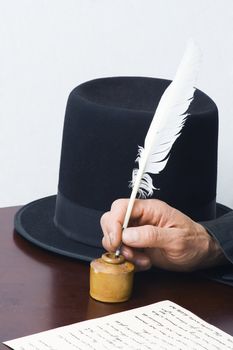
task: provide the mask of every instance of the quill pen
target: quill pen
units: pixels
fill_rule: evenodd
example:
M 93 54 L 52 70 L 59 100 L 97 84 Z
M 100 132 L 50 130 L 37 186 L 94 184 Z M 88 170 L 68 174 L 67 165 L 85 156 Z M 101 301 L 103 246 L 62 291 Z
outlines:
M 184 125 L 186 119 L 188 115 L 187 111 L 190 104 L 193 99 L 195 88 L 194 87 L 199 69 L 201 58 L 200 50 L 191 39 L 188 44 L 183 57 L 177 71 L 174 79 L 164 92 L 157 107 L 144 142 L 144 148 L 139 146 L 137 161 L 140 168 L 133 170 L 131 183 L 132 191 L 123 224 L 123 230 L 127 228 L 128 224 L 135 200 L 137 193 L 142 199 L 153 195 L 153 190 L 158 190 L 153 185 L 152 179 L 149 173 L 154 174 L 160 173 L 165 167 L 169 158 L 171 149 L 174 143 L 179 136 Z M 120 254 L 121 245 L 115 252 L 117 258 Z

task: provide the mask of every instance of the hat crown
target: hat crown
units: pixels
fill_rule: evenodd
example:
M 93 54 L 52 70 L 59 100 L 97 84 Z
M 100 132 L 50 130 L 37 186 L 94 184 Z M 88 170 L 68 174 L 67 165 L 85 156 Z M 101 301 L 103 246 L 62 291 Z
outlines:
M 137 77 L 118 77 L 98 79 L 83 84 L 74 89 L 70 94 L 67 105 L 64 127 L 59 182 L 59 192 L 71 201 L 84 207 L 102 211 L 108 210 L 115 199 L 130 196 L 131 191 L 128 186 L 131 179 L 137 153 L 138 145 L 143 146 L 146 134 L 161 96 L 171 81 L 161 79 Z M 194 99 L 189 110 L 190 114 L 180 136 L 173 146 L 169 160 L 165 169 L 158 175 L 152 175 L 154 186 L 160 188 L 159 192 L 154 190 L 153 198 L 158 198 L 183 211 L 195 219 L 202 220 L 214 217 L 216 190 L 218 115 L 217 107 L 213 101 L 200 90 L 196 90 Z M 210 203 L 213 204 L 201 214 L 199 209 Z

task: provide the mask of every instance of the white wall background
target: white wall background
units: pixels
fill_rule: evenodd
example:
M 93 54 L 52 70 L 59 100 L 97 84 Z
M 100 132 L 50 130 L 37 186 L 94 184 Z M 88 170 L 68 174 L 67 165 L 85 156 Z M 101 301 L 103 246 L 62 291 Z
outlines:
M 204 59 L 197 86 L 212 97 L 218 105 L 220 121 L 218 187 L 218 200 L 233 207 L 233 44 L 233 0 L 46 0 L 0 0 L 0 207 L 26 203 L 37 198 L 56 193 L 57 188 L 60 152 L 64 112 L 69 92 L 77 85 L 84 81 L 98 77 L 120 75 L 136 75 L 172 78 L 184 50 L 187 39 L 192 36 L 202 49 L 204 55 Z

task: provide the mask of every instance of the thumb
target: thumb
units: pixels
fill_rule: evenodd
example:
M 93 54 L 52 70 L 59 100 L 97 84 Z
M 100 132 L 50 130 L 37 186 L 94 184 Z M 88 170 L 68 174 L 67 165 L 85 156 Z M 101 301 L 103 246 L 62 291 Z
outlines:
M 164 228 L 158 227 L 151 225 L 144 225 L 146 226 L 133 227 L 127 228 L 123 231 L 122 238 L 123 243 L 129 246 L 137 248 L 162 248 L 167 247 L 168 243 L 174 242 L 174 235 L 176 235 L 176 229 L 172 228 Z

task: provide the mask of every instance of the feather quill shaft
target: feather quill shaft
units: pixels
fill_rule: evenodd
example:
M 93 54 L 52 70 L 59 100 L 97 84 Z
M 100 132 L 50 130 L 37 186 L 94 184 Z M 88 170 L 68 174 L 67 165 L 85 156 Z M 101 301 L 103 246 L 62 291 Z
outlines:
M 199 49 L 192 40 L 187 45 L 186 50 L 177 71 L 174 79 L 164 92 L 157 107 L 145 139 L 144 148 L 139 146 L 138 156 L 136 160 L 139 165 L 139 169 L 134 169 L 131 184 L 132 190 L 123 225 L 123 231 L 128 225 L 129 221 L 137 193 L 139 193 L 139 197 L 145 198 L 153 194 L 154 187 L 149 173 L 154 174 L 160 173 L 165 167 L 169 158 L 172 146 L 180 134 L 188 115 L 187 110 L 194 96 L 195 88 L 194 88 L 201 60 L 201 54 Z M 116 256 L 120 255 L 120 246 L 116 252 Z

